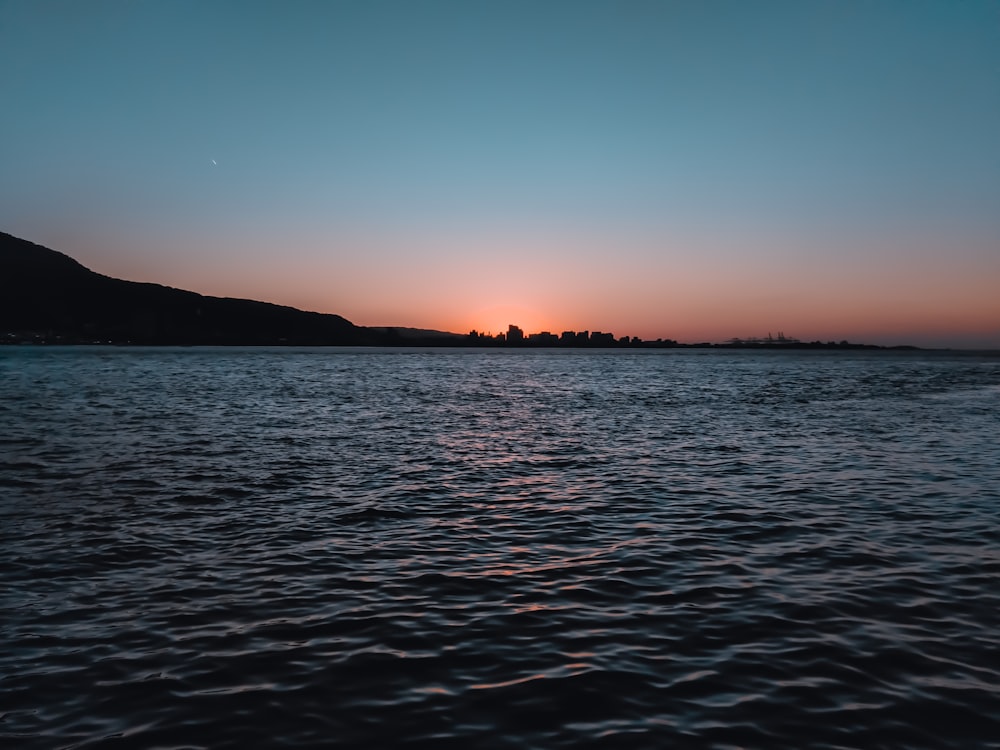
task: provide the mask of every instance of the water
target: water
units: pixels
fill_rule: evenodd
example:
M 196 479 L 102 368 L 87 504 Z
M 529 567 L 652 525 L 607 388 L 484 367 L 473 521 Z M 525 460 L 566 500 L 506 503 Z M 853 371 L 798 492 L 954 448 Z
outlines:
M 909 352 L 93 349 L 5 347 L 0 356 L 0 745 L 31 748 L 426 747 L 430 748 L 751 747 L 1000 747 L 1000 357 Z

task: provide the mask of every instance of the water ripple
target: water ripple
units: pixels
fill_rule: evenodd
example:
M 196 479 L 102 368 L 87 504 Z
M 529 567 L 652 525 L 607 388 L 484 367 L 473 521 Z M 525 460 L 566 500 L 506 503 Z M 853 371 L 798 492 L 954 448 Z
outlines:
M 1000 362 L 995 357 L 925 353 L 629 352 L 80 349 L 0 349 L 0 568 L 3 651 L 0 655 L 0 742 L 26 748 L 278 747 L 713 748 L 1000 747 Z

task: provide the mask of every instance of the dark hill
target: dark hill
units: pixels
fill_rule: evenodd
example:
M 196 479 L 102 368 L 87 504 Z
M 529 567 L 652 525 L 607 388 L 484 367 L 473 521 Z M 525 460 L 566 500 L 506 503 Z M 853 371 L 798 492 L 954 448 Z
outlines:
M 100 341 L 118 343 L 200 345 L 349 345 L 381 343 L 381 336 L 337 315 L 306 312 L 289 307 L 242 299 L 212 297 L 155 284 L 124 281 L 93 272 L 66 255 L 0 232 L 0 335 L 7 340 L 40 340 L 72 343 Z

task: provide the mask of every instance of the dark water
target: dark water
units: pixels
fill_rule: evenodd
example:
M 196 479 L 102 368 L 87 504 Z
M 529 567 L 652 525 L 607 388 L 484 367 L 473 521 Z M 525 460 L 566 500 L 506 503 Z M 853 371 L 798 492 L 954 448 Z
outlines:
M 31 748 L 440 747 L 524 748 L 649 747 L 863 748 L 1000 747 L 1000 357 L 922 353 L 239 350 L 62 349 L 0 347 L 0 745 Z

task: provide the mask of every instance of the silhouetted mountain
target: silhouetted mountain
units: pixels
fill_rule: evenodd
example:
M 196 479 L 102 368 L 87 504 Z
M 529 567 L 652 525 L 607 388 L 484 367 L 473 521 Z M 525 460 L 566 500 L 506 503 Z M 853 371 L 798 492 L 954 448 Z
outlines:
M 249 300 L 206 296 L 157 284 L 126 281 L 95 273 L 66 255 L 0 232 L 0 342 L 92 343 L 96 342 L 167 345 L 313 345 L 567 347 L 605 348 L 609 347 L 650 348 L 698 347 L 809 349 L 877 349 L 882 347 L 844 342 L 803 342 L 780 335 L 778 339 L 733 340 L 725 344 L 681 344 L 669 338 L 646 341 L 626 336 L 616 339 L 611 333 L 565 331 L 559 336 L 546 332 L 525 336 L 519 327 L 511 325 L 507 334 L 486 335 L 473 331 L 466 335 L 402 327 L 359 327 L 339 315 L 308 312 L 289 307 Z
M 387 345 L 416 346 L 451 346 L 465 344 L 467 336 L 460 334 L 430 329 L 423 329 L 408 327 L 368 327 L 367 330 L 381 337 Z
M 341 316 L 302 311 L 290 307 L 249 300 L 213 297 L 150 283 L 129 282 L 95 273 L 66 255 L 0 232 L 0 336 L 19 339 L 31 338 L 48 341 L 199 345 L 203 344 L 242 345 L 348 345 L 384 343 L 382 334 L 356 326 Z

